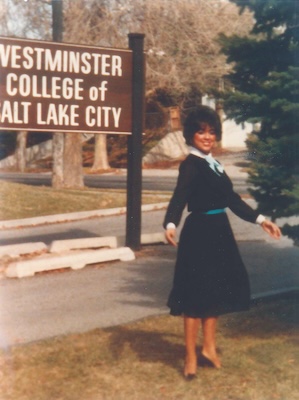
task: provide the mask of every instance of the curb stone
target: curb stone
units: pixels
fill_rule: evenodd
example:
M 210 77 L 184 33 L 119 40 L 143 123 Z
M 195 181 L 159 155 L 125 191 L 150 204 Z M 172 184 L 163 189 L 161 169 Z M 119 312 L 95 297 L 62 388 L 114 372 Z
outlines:
M 126 207 L 119 207 L 121 208 L 116 208 L 96 210 L 79 212 L 53 215 L 44 216 L 29 218 L 14 220 L 0 221 L 0 230 L 13 229 L 23 227 L 43 225 L 50 224 L 75 221 L 93 218 L 109 216 L 125 214 L 126 212 Z M 152 211 L 165 209 L 168 205 L 168 202 L 164 202 L 162 203 L 158 203 L 142 205 L 142 212 Z

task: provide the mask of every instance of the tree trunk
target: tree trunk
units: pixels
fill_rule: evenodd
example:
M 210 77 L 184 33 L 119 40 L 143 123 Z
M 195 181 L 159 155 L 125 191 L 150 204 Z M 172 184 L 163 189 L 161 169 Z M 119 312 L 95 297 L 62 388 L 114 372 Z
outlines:
M 16 148 L 16 162 L 17 170 L 20 172 L 24 172 L 26 167 L 26 150 L 27 136 L 28 132 L 26 131 L 20 131 L 17 133 Z
M 223 124 L 224 116 L 223 104 L 222 100 L 217 100 L 216 98 L 216 111 L 220 118 L 222 124 Z M 222 147 L 222 140 L 218 141 L 220 142 L 217 142 L 216 146 L 221 149 Z
M 64 159 L 63 167 L 64 177 L 64 188 L 83 188 L 84 186 L 83 176 L 82 155 L 82 145 L 81 134 L 75 133 L 70 133 L 65 135 L 63 159 Z
M 63 156 L 64 150 L 64 141 L 65 137 L 63 133 L 54 133 L 52 142 L 53 146 L 53 156 L 52 179 L 52 188 L 62 188 L 64 185 L 64 173 L 63 168 L 64 160 Z M 51 0 L 52 14 L 52 38 L 54 42 L 62 42 L 63 36 L 63 4 L 62 0 L 60 1 Z
M 65 138 L 63 133 L 55 133 L 54 132 L 52 141 L 53 149 L 53 158 L 52 181 L 52 187 L 57 189 L 58 188 L 62 188 L 64 184 L 64 176 L 63 165 L 64 161 L 63 157 L 64 147 L 64 140 Z
M 94 158 L 94 162 L 91 170 L 93 171 L 106 170 L 110 168 L 109 161 L 108 163 L 107 146 L 107 135 L 105 134 L 95 134 L 95 143 Z

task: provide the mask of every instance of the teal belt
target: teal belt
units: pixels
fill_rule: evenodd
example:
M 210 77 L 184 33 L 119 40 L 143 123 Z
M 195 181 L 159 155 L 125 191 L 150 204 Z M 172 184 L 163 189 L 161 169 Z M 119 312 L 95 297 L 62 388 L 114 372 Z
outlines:
M 210 210 L 206 212 L 204 212 L 204 214 L 211 215 L 216 214 L 225 213 L 225 209 L 212 209 L 214 210 Z

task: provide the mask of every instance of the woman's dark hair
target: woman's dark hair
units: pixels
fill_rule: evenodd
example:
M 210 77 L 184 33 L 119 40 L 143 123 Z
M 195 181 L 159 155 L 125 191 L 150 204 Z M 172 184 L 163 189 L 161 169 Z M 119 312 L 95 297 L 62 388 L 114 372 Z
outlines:
M 191 145 L 194 134 L 199 131 L 203 124 L 207 124 L 208 125 L 215 130 L 216 138 L 217 142 L 221 140 L 222 130 L 221 121 L 219 116 L 216 111 L 211 108 L 207 106 L 199 105 L 193 110 L 189 113 L 184 121 L 183 126 L 183 135 L 187 144 L 187 145 Z

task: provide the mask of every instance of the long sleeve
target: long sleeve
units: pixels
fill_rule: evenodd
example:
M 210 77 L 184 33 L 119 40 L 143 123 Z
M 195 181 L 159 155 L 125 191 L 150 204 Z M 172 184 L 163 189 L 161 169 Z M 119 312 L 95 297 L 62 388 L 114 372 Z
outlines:
M 238 194 L 232 190 L 228 200 L 228 206 L 234 214 L 235 214 L 242 219 L 249 222 L 254 223 L 255 223 L 259 214 L 256 210 L 253 209 L 243 200 L 242 199 L 239 194 Z
M 178 226 L 182 216 L 183 211 L 187 203 L 191 193 L 194 188 L 194 183 L 198 174 L 197 169 L 193 167 L 190 163 L 182 162 L 179 169 L 179 174 L 175 190 L 168 206 L 163 225 L 164 228 L 166 228 L 167 223 L 171 222 Z

